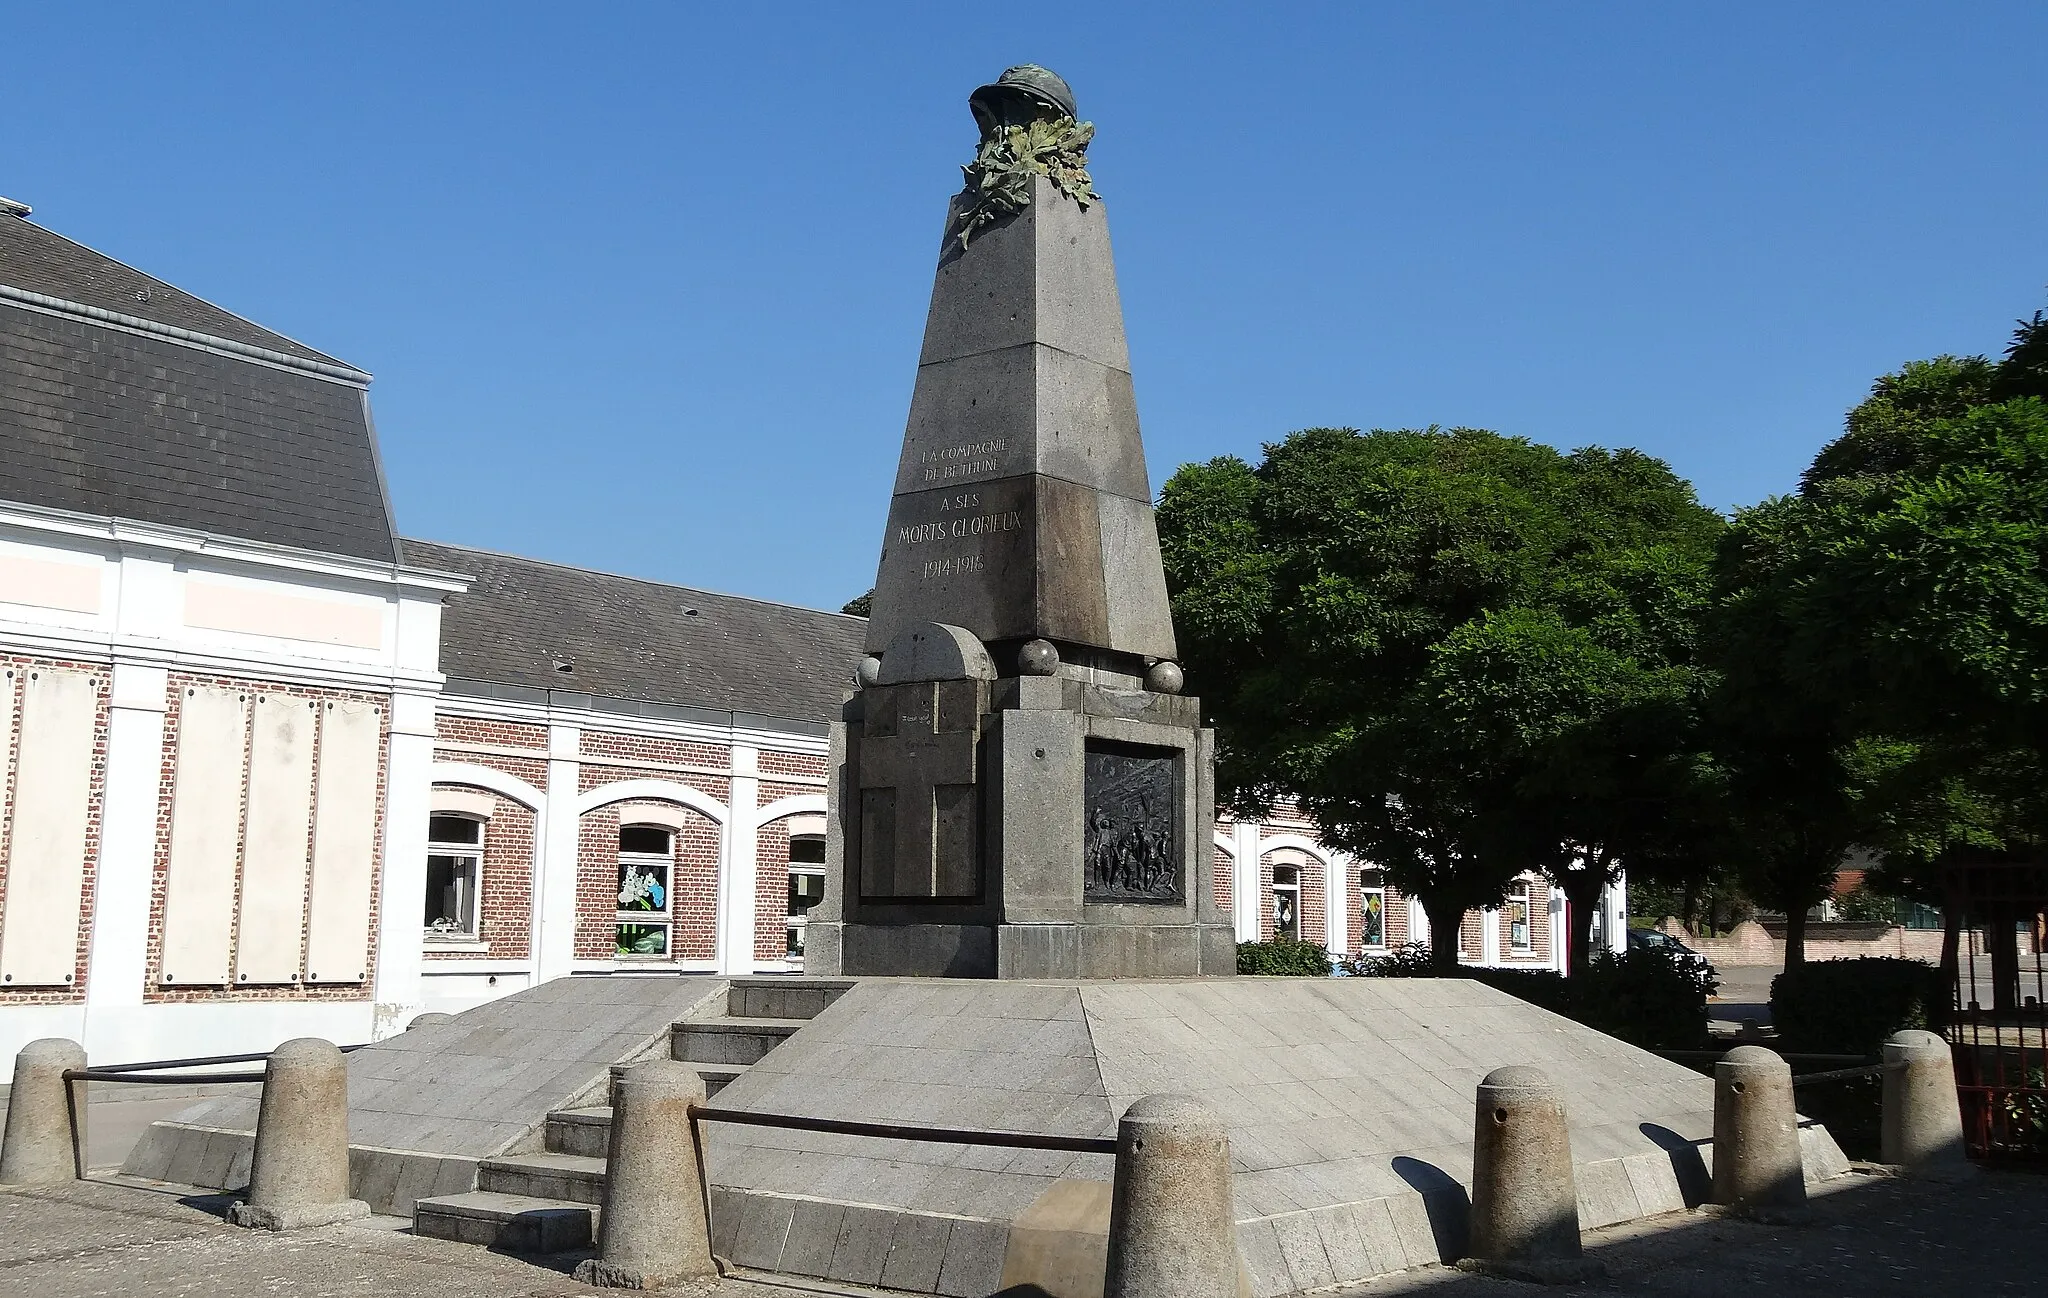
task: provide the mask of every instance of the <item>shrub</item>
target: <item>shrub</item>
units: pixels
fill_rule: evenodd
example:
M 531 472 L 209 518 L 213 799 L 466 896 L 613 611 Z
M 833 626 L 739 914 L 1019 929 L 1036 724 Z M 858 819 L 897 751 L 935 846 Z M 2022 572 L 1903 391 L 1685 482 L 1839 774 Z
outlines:
M 1708 1042 L 1707 1000 L 1719 984 L 1705 961 L 1654 946 L 1596 958 L 1588 969 L 1569 980 L 1576 1010 L 1568 1015 L 1592 1027 L 1646 1049 L 1684 1050 L 1705 1047 Z
M 1333 971 L 1329 953 L 1321 946 L 1311 942 L 1279 940 L 1270 942 L 1251 942 L 1239 944 L 1237 951 L 1237 970 L 1239 974 L 1253 975 L 1327 977 Z
M 1348 958 L 1341 962 L 1343 971 L 1349 976 L 1366 977 L 1434 977 L 1435 972 L 1431 965 L 1432 955 L 1429 946 L 1423 943 L 1409 943 L 1394 948 L 1384 956 L 1360 955 Z
M 1475 979 L 1521 999 L 1642 1047 L 1652 1049 L 1693 1049 L 1707 1044 L 1707 1000 L 1718 984 L 1705 962 L 1658 948 L 1645 948 L 1597 958 L 1588 971 L 1569 979 L 1551 971 L 1460 966 L 1459 976 Z M 1345 972 L 1364 977 L 1434 977 L 1428 946 L 1413 943 L 1381 956 L 1363 956 L 1344 961 Z
M 1556 971 L 1482 967 L 1475 966 L 1465 970 L 1466 976 L 1522 1000 L 1563 1016 L 1583 1021 L 1577 1005 L 1576 990 L 1568 979 Z
M 1771 981 L 1772 1018 L 1785 1049 L 1797 1052 L 1877 1055 L 1885 1038 L 1902 1029 L 1942 1030 L 1948 1019 L 1951 995 L 1939 968 L 1921 961 L 1891 957 L 1864 957 L 1805 963 L 1782 972 Z

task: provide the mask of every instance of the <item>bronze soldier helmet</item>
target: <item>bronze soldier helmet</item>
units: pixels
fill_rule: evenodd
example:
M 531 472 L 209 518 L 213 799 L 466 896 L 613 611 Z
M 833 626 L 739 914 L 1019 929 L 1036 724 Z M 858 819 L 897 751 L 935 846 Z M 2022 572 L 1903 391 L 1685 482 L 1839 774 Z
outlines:
M 1001 127 L 1026 125 L 1040 118 L 1077 116 L 1073 92 L 1064 79 L 1048 69 L 1036 65 L 1027 64 L 1010 67 L 994 82 L 977 88 L 969 97 L 970 108 L 985 139 Z

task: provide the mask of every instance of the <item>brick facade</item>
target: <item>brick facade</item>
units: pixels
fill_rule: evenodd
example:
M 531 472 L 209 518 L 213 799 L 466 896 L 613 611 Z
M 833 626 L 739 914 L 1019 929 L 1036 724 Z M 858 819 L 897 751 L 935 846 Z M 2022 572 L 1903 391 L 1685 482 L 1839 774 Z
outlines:
M 548 739 L 546 726 L 443 714 L 436 717 L 436 735 L 439 742 L 546 750 Z

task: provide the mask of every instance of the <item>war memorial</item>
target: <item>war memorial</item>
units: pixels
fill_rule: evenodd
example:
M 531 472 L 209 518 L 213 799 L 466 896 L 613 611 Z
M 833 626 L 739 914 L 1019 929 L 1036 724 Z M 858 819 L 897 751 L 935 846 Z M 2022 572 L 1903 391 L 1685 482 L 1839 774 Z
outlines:
M 288 1090 L 280 1050 L 263 1098 L 214 1097 L 149 1131 L 124 1170 L 159 1182 L 254 1191 L 241 1217 L 276 1229 L 373 1213 L 411 1217 L 416 1232 L 524 1253 L 603 1247 L 582 1274 L 603 1284 L 638 1275 L 613 1254 L 699 1236 L 727 1273 L 858 1291 L 1096 1295 L 1115 1289 L 1114 1200 L 1128 1191 L 1118 1131 L 1161 1114 L 1211 1113 L 1228 1137 L 1220 1248 L 1234 1249 L 1239 1291 L 1268 1298 L 1514 1248 L 1516 1212 L 1540 1199 L 1576 1255 L 1578 1231 L 1718 1202 L 1792 1198 L 1849 1166 L 1825 1128 L 1791 1118 L 1790 1079 L 1775 1058 L 1733 1060 L 1719 1082 L 1470 980 L 1240 978 L 1212 884 L 1213 737 L 1177 661 L 1104 208 L 1085 169 L 1089 134 L 1065 81 L 1028 65 L 973 93 L 980 147 L 945 215 L 931 305 L 883 543 L 866 648 L 831 731 L 824 900 L 813 910 L 805 976 L 565 978 L 406 1031 L 346 1057 L 347 1171 L 324 1164 L 322 1189 L 293 1189 L 271 1110 L 320 1109 L 318 1090 Z M 699 1148 L 707 1223 L 618 1204 L 609 1177 L 693 1202 Z M 1510 1145 L 1525 1119 L 1550 1141 L 1540 1177 Z M 1716 1085 L 1773 1097 L 1768 1115 L 1744 1119 Z M 1020 1138 L 997 1143 L 930 1139 L 930 1130 Z M 709 1099 L 697 1122 L 683 1119 L 699 1079 Z M 291 1067 L 343 1067 L 308 1047 Z

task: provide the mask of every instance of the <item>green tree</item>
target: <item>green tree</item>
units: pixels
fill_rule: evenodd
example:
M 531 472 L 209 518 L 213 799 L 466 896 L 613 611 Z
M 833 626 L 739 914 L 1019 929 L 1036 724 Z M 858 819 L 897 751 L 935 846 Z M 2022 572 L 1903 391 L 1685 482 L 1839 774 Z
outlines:
M 1587 449 L 1569 453 L 1476 429 L 1375 431 L 1323 427 L 1271 444 L 1257 468 L 1233 457 L 1183 467 L 1165 486 L 1158 520 L 1183 656 L 1219 732 L 1219 790 L 1227 803 L 1251 814 L 1294 796 L 1330 844 L 1377 864 L 1429 913 L 1439 969 L 1456 968 L 1455 930 L 1464 911 L 1496 903 L 1516 873 L 1543 869 L 1575 895 L 1580 956 L 1597 891 L 1646 840 L 1689 762 L 1679 756 L 1698 685 L 1690 659 L 1719 520 L 1665 464 L 1636 452 Z
M 2039 857 L 2048 834 L 2048 450 L 2048 323 L 2039 314 L 2020 323 L 2005 359 L 1947 356 L 1910 364 L 1876 382 L 1869 397 L 1850 412 L 1844 434 L 1820 452 L 1795 493 L 1738 514 L 1723 552 L 1719 644 L 1732 765 L 1746 776 L 1742 805 L 1765 851 L 1759 867 L 1798 930 L 1797 898 L 1811 894 L 1826 852 L 1855 843 L 1880 848 L 1895 885 L 1919 893 L 1944 863 Z M 1992 915 L 1989 928 L 2009 936 L 2011 915 Z

